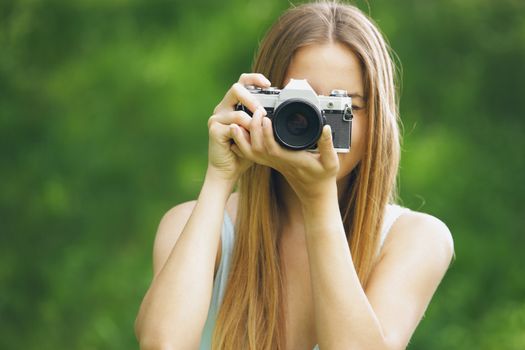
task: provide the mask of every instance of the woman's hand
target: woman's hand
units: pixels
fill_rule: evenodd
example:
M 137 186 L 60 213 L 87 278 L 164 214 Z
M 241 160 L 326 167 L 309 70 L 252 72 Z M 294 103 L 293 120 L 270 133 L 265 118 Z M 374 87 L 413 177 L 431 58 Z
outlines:
M 244 86 L 249 84 L 264 87 L 270 87 L 270 82 L 261 74 L 242 74 L 237 82 L 228 90 L 223 99 L 214 110 L 214 114 L 208 119 L 209 139 L 208 162 L 208 174 L 219 177 L 219 179 L 234 183 L 238 178 L 253 162 L 248 159 L 240 156 L 232 151 L 232 146 L 233 132 L 235 131 L 243 135 L 243 139 L 249 140 L 250 138 L 247 129 L 249 129 L 252 119 L 245 111 L 236 111 L 235 106 L 239 103 L 241 103 L 253 112 L 262 107 L 258 101 Z
M 264 109 L 260 109 L 253 117 L 249 126 L 249 136 L 235 125 L 232 135 L 235 143 L 232 148 L 237 155 L 243 158 L 275 169 L 283 175 L 294 190 L 303 204 L 319 198 L 336 189 L 336 178 L 339 168 L 339 160 L 332 143 L 331 128 L 325 125 L 318 143 L 319 154 L 306 151 L 293 151 L 284 148 L 276 142 L 274 138 L 271 119 L 267 118 Z

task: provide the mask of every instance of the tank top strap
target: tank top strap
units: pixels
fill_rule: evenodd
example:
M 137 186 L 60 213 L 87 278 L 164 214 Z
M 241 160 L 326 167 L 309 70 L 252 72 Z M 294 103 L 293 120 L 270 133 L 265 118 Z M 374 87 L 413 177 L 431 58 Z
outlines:
M 234 238 L 234 229 L 233 222 L 225 210 L 224 213 L 223 224 L 221 234 L 221 259 L 218 267 L 217 274 L 214 285 L 215 284 L 217 295 L 216 294 L 218 306 L 222 301 L 230 269 L 232 250 L 233 252 Z
M 395 222 L 401 215 L 410 211 L 410 209 L 400 206 L 396 204 L 387 204 L 383 218 L 383 222 L 380 234 L 380 247 L 382 247 L 387 236 L 391 228 Z
M 230 253 L 233 248 L 234 238 L 234 225 L 230 217 L 226 211 L 225 209 L 224 214 L 223 223 L 221 235 L 222 243 L 222 252 Z
M 224 214 L 223 223 L 221 231 L 221 258 L 213 284 L 212 296 L 207 318 L 202 335 L 199 350 L 207 350 L 211 349 L 211 341 L 217 315 L 224 296 L 230 269 L 230 263 L 234 242 L 234 227 L 231 219 L 225 211 Z

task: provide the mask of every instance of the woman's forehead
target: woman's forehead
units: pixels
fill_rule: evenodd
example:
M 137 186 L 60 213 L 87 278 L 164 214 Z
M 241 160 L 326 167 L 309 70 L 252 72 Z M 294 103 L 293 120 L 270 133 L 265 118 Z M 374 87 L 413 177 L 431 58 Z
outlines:
M 301 48 L 296 51 L 288 68 L 285 80 L 285 85 L 291 78 L 296 79 L 307 79 L 309 83 L 318 94 L 327 95 L 334 89 L 341 89 L 345 90 L 356 97 L 363 96 L 363 88 L 361 67 L 359 61 L 354 53 L 348 48 L 342 44 L 335 43 L 321 45 L 317 44 L 309 45 Z

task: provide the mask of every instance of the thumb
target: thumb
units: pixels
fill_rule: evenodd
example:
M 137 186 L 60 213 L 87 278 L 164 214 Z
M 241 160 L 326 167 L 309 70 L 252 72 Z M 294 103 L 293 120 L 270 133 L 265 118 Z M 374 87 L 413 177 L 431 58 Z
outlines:
M 331 127 L 329 125 L 325 125 L 322 130 L 322 134 L 318 142 L 318 146 L 321 159 L 321 161 L 326 168 L 337 168 L 338 162 L 337 154 L 333 146 Z

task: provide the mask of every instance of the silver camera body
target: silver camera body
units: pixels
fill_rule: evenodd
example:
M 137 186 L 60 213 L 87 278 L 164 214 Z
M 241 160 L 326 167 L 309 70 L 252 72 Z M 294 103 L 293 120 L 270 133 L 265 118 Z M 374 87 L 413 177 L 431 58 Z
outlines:
M 317 151 L 317 142 L 321 135 L 323 126 L 327 124 L 331 126 L 333 144 L 336 151 L 341 153 L 350 151 L 352 120 L 351 99 L 345 90 L 332 90 L 330 96 L 317 95 L 313 89 L 306 80 L 298 80 L 292 79 L 282 90 L 274 87 L 262 88 L 251 86 L 246 87 L 257 99 L 265 109 L 268 117 L 272 120 L 273 130 L 276 141 L 285 147 L 294 150 L 304 150 Z M 244 106 L 239 104 L 236 110 L 243 110 L 251 115 L 250 111 Z

